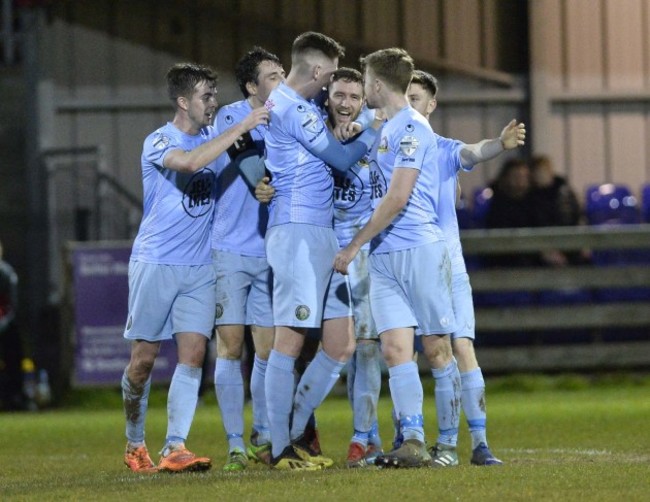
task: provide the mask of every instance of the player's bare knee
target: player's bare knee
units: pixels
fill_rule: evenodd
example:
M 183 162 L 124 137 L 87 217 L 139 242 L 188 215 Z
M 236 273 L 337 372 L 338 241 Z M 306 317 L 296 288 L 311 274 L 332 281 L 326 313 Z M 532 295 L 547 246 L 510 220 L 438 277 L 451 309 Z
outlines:
M 449 364 L 452 359 L 452 347 L 448 336 L 442 337 L 441 336 L 431 335 L 423 338 L 424 353 L 431 367 L 436 368 L 441 368 Z
M 355 338 L 350 338 L 346 340 L 340 339 L 335 343 L 323 341 L 323 349 L 328 356 L 338 361 L 348 361 L 354 353 L 356 346 Z
M 139 357 L 132 357 L 127 369 L 127 377 L 134 385 L 143 385 L 149 377 L 152 371 L 156 357 L 151 358 Z
M 472 340 L 468 338 L 459 338 L 453 340 L 452 345 L 454 357 L 456 358 L 460 372 L 465 372 L 470 371 L 478 367 L 478 361 L 477 361 Z
M 217 343 L 217 357 L 221 359 L 236 360 L 241 359 L 242 355 L 242 344 L 237 345 L 235 344 L 230 345 L 222 343 Z
M 195 368 L 199 368 L 203 366 L 203 363 L 205 354 L 205 350 L 198 350 L 195 352 L 186 352 L 183 357 L 179 356 L 178 363 L 186 365 Z
M 383 346 L 382 344 L 382 353 L 387 365 L 391 367 L 408 362 L 412 362 L 413 358 L 412 350 L 407 350 L 406 347 L 402 347 L 398 345 L 393 345 Z
M 274 335 L 274 331 L 272 327 L 251 326 L 251 330 L 256 356 L 260 359 L 266 361 L 268 358 L 273 345 Z

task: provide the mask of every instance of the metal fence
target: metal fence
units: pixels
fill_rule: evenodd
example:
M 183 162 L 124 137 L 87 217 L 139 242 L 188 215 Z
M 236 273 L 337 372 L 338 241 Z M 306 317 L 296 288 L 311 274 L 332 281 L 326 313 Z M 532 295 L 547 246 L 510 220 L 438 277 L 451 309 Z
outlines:
M 95 241 L 132 239 L 136 235 L 142 212 L 142 202 L 125 189 L 105 168 L 102 151 L 98 146 L 85 148 L 46 150 L 41 157 L 46 175 L 48 233 L 47 256 L 50 293 L 59 297 L 62 291 L 64 262 L 63 250 L 66 243 L 70 241 Z

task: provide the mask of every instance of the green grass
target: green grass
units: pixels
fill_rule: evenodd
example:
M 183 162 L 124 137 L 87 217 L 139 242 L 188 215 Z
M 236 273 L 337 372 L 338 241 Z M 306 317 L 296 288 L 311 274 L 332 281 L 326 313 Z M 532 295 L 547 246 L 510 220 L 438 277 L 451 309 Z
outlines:
M 72 395 L 63 409 L 36 413 L 8 413 L 0 415 L 0 500 L 271 500 L 276 501 L 401 500 L 647 500 L 650 455 L 650 434 L 646 433 L 650 410 L 650 381 L 646 378 L 601 378 L 597 380 L 576 376 L 526 378 L 492 379 L 488 390 L 489 439 L 494 452 L 507 463 L 501 468 L 482 468 L 469 466 L 469 438 L 463 423 L 459 445 L 462 466 L 451 469 L 380 470 L 376 469 L 348 470 L 343 466 L 351 430 L 349 405 L 343 397 L 329 397 L 317 414 L 324 451 L 338 461 L 332 469 L 314 473 L 276 473 L 263 466 L 251 466 L 246 472 L 225 474 L 221 471 L 227 446 L 214 398 L 210 395 L 197 411 L 188 446 L 199 454 L 213 456 L 214 467 L 210 472 L 184 475 L 135 475 L 122 466 L 124 424 L 118 391 L 84 391 Z M 152 454 L 161 447 L 167 425 L 163 391 L 154 392 L 147 424 L 147 438 Z M 380 428 L 385 442 L 391 441 L 390 402 L 385 395 L 380 402 Z M 425 414 L 428 438 L 435 439 L 431 387 L 427 384 Z M 250 411 L 247 407 L 247 425 L 250 426 Z

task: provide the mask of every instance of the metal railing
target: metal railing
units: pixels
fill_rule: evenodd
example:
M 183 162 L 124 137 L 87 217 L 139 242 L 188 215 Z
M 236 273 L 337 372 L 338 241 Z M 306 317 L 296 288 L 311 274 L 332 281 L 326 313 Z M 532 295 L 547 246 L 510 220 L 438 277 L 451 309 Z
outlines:
M 615 257 L 610 262 L 560 267 L 531 267 L 489 268 L 482 266 L 470 271 L 470 278 L 475 297 L 507 294 L 539 295 L 539 299 L 518 304 L 504 296 L 502 303 L 496 302 L 488 306 L 478 302 L 475 309 L 478 353 L 481 366 L 490 371 L 577 370 L 612 369 L 650 366 L 650 224 L 636 225 L 563 227 L 528 229 L 468 230 L 461 232 L 464 253 L 470 263 L 474 259 L 502 253 L 526 253 L 550 250 L 572 251 L 588 249 L 594 254 L 607 253 Z M 505 335 L 522 343 L 496 347 L 490 344 L 490 337 Z M 586 292 L 586 299 L 571 302 L 571 293 Z M 541 298 L 548 292 L 560 295 L 554 301 L 546 302 Z M 619 335 L 626 330 L 636 334 L 631 339 Z M 549 332 L 553 334 L 553 344 L 543 338 Z M 576 333 L 580 333 L 577 344 L 573 342 Z M 562 301 L 562 294 L 567 294 L 568 301 Z M 621 292 L 633 293 L 627 296 Z
M 92 147 L 54 149 L 43 151 L 41 158 L 47 178 L 46 185 L 47 194 L 48 240 L 47 253 L 50 291 L 57 296 L 61 295 L 63 279 L 63 248 L 68 241 L 94 241 L 132 239 L 136 234 L 142 213 L 142 201 L 128 190 L 103 167 L 104 155 L 101 147 Z

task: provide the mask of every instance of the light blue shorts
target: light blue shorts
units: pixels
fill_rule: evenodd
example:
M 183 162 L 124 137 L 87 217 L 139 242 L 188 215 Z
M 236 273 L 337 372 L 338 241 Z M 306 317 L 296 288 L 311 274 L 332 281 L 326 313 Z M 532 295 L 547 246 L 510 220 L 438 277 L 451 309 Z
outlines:
M 457 328 L 452 334 L 452 339 L 465 338 L 475 339 L 475 318 L 472 293 L 469 277 L 467 273 L 462 273 L 452 275 L 452 285 L 453 307 Z
M 351 298 L 350 285 L 348 277 L 339 273 L 334 272 L 326 295 L 323 319 L 332 319 L 344 317 L 351 317 L 353 314 L 351 303 Z
M 370 255 L 370 297 L 372 314 L 379 333 L 392 329 L 411 327 L 417 328 L 416 333 L 428 335 L 442 335 L 451 333 L 457 328 L 452 303 L 451 278 L 451 267 L 446 245 L 444 241 L 439 241 L 404 250 Z
M 351 303 L 351 296 L 348 276 L 334 272 L 327 293 L 324 310 L 323 320 L 340 318 L 345 317 L 352 317 L 353 313 Z M 308 329 L 306 336 L 311 339 L 322 340 L 322 326 L 318 327 Z
M 272 289 L 272 274 L 266 258 L 245 256 L 222 250 L 213 250 L 212 254 L 216 277 L 216 302 L 215 325 L 253 325 L 265 327 L 273 327 L 272 305 L 271 301 Z
M 354 322 L 356 339 L 377 339 L 379 338 L 371 312 L 370 305 L 370 281 L 368 269 L 368 251 L 362 248 L 348 267 L 350 286 L 352 297 Z
M 216 297 L 215 284 L 215 273 L 212 265 L 189 266 L 175 265 L 161 265 L 130 261 L 129 266 L 129 293 L 128 306 L 129 312 L 124 337 L 131 340 L 144 340 L 152 342 L 171 339 L 174 334 L 183 332 L 198 333 L 210 338 L 213 330 Z
M 299 328 L 311 328 L 320 327 L 323 318 L 325 298 L 333 273 L 333 262 L 338 249 L 338 245 L 333 229 L 314 225 L 290 223 L 271 227 L 267 230 L 265 242 L 267 258 L 273 272 L 273 316 L 275 325 Z

